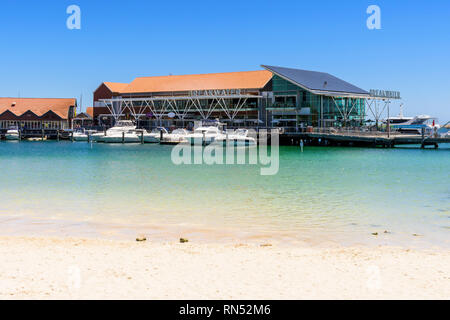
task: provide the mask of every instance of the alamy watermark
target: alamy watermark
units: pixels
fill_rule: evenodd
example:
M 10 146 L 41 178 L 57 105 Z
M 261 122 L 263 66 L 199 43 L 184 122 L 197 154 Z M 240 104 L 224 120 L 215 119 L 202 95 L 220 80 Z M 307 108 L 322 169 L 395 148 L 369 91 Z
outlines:
M 254 130 L 248 130 L 248 137 L 259 137 L 259 146 L 256 146 L 256 141 L 251 145 L 245 145 L 246 141 L 241 141 L 244 145 L 239 145 L 240 141 L 232 137 L 233 131 L 229 130 L 227 134 L 218 139 L 211 141 L 205 136 L 194 139 L 188 143 L 179 143 L 172 149 L 171 158 L 172 162 L 176 165 L 199 165 L 203 164 L 210 165 L 260 165 L 260 175 L 276 175 L 279 170 L 279 130 L 272 129 L 270 133 L 266 130 L 260 130 L 258 133 Z M 270 137 L 270 153 L 268 142 Z
M 79 6 L 77 5 L 71 5 L 67 7 L 66 12 L 66 13 L 70 15 L 67 19 L 66 21 L 66 25 L 69 30 L 75 30 L 73 29 L 80 30 L 81 28 L 81 10 Z
M 367 19 L 366 24 L 368 29 L 371 30 L 380 30 L 381 28 L 381 10 L 379 6 L 377 5 L 371 5 L 367 8 L 366 13 L 370 15 Z

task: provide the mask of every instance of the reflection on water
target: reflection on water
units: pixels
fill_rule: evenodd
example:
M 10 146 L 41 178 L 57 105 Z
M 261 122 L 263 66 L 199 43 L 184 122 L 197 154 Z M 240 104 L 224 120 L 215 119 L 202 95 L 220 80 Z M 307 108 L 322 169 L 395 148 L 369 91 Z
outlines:
M 332 241 L 343 244 L 402 244 L 449 245 L 450 207 L 450 147 L 438 150 L 394 149 L 323 148 L 306 147 L 303 153 L 296 147 L 280 147 L 280 172 L 274 176 L 261 176 L 258 165 L 173 165 L 170 158 L 171 147 L 156 145 L 113 145 L 61 142 L 8 143 L 3 141 L 0 145 L 0 221 L 2 234 L 41 234 L 122 237 L 134 236 L 138 233 L 147 233 L 158 239 L 171 239 L 182 234 L 200 240 L 233 240 L 269 239 L 281 242 L 293 242 L 298 241 L 318 244 Z

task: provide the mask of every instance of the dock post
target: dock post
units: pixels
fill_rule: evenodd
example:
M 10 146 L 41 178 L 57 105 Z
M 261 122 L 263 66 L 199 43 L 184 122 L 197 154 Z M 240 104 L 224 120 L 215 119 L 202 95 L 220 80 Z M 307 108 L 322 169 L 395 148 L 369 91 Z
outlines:
M 141 134 L 141 144 L 144 144 L 144 132 L 142 129 Z
M 161 129 L 160 134 L 160 144 L 162 142 L 163 138 L 163 132 Z
M 87 137 L 87 142 L 90 143 L 91 137 L 90 132 L 88 132 Z
M 59 143 L 60 139 L 60 133 L 58 129 L 57 131 L 57 140 Z
M 206 144 L 205 132 L 203 132 L 202 135 L 202 145 L 205 146 Z
M 421 129 L 421 133 L 422 139 L 421 148 L 424 149 L 425 147 L 425 128 L 422 127 Z
M 73 131 L 71 133 L 71 142 L 74 142 Z
M 122 132 L 122 143 L 126 142 L 125 141 L 125 132 Z
M 44 129 L 41 129 L 41 140 L 44 141 Z

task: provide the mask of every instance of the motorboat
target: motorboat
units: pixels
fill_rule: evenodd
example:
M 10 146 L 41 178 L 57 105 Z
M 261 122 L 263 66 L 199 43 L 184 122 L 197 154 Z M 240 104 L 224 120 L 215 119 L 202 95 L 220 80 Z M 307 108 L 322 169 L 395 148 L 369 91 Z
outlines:
M 5 139 L 8 140 L 18 140 L 20 139 L 20 135 L 19 131 L 17 127 L 12 127 L 8 129 L 5 135 Z
M 131 120 L 118 120 L 115 125 L 104 132 L 96 133 L 95 133 L 91 135 L 92 141 L 103 142 L 105 137 L 111 135 L 115 135 L 120 134 L 121 138 L 122 136 L 122 132 L 126 133 L 131 131 L 136 130 L 136 126 L 134 124 Z
M 426 134 L 431 134 L 433 131 L 438 129 L 440 127 L 436 123 L 437 119 L 428 115 L 420 115 L 415 117 L 414 117 L 405 121 L 398 121 L 390 119 L 389 118 L 389 122 L 392 128 L 397 131 L 403 133 L 417 134 L 421 134 L 423 129 Z
M 98 132 L 91 130 L 79 129 L 75 131 L 74 131 L 72 135 L 73 141 L 89 141 L 92 136 Z
M 395 130 L 402 133 L 417 134 L 421 134 L 423 128 L 426 134 L 431 134 L 433 131 L 438 129 L 440 127 L 436 123 L 437 119 L 427 115 L 421 115 L 414 117 L 407 117 L 403 115 L 403 103 L 400 106 L 400 114 L 396 117 L 390 117 L 383 121 L 387 124 L 388 120 L 391 127 Z
M 222 139 L 226 136 L 219 130 L 219 128 L 214 126 L 210 126 L 208 127 L 199 127 L 195 129 L 193 133 L 187 135 L 185 138 L 190 145 L 207 145 L 213 142 L 217 139 Z
M 144 143 L 158 143 L 160 142 L 161 134 L 164 136 L 169 134 L 167 130 L 163 127 L 158 127 L 154 129 L 149 133 L 144 131 L 143 136 Z
M 137 143 L 141 142 L 141 136 L 138 131 L 134 130 L 131 130 L 127 132 L 124 131 L 120 132 L 115 132 L 108 134 L 107 135 L 103 137 L 102 142 L 107 143 Z
M 171 132 L 172 133 L 164 134 L 163 133 L 163 137 L 160 143 L 163 144 L 173 144 L 186 143 L 187 141 L 186 136 L 190 134 L 190 132 L 184 129 L 176 129 Z
M 240 146 L 252 146 L 257 144 L 255 138 L 251 137 L 248 136 L 249 131 L 246 129 L 238 129 L 233 132 L 227 132 L 226 134 L 219 137 L 215 139 L 214 143 L 217 144 L 229 145 Z

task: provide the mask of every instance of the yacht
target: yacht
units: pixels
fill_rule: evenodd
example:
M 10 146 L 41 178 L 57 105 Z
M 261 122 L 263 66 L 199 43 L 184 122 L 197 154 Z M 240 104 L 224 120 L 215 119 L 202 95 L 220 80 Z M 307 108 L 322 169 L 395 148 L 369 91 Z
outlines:
M 435 124 L 437 119 L 427 115 L 421 115 L 414 117 L 405 117 L 403 114 L 403 103 L 400 106 L 400 112 L 399 116 L 395 117 L 391 117 L 384 121 L 386 124 L 389 119 L 390 126 L 395 130 L 402 133 L 421 134 L 422 132 L 422 128 L 424 128 L 426 134 L 430 134 L 436 128 L 438 130 L 439 126 Z
M 435 128 L 438 130 L 439 126 L 435 124 L 437 119 L 432 117 L 428 115 L 421 115 L 408 119 L 403 119 L 404 121 L 394 119 L 390 118 L 389 121 L 392 128 L 402 133 L 421 134 L 422 132 L 422 128 L 424 129 L 426 134 L 432 133 Z
M 251 146 L 256 145 L 256 139 L 252 137 L 249 137 L 248 134 L 249 133 L 247 129 L 238 129 L 233 132 L 225 134 L 220 137 L 216 138 L 214 142 L 215 143 L 226 145 L 243 146 Z
M 6 140 L 19 140 L 20 138 L 20 136 L 19 131 L 17 127 L 12 127 L 8 129 L 5 135 Z
M 154 129 L 149 133 L 144 131 L 143 136 L 144 143 L 158 143 L 160 142 L 161 134 L 162 132 L 163 136 L 163 137 L 168 134 L 169 134 L 167 130 L 163 127 L 158 127 Z
M 159 142 L 162 144 L 173 144 L 186 143 L 187 141 L 186 136 L 190 134 L 190 132 L 184 129 L 176 129 L 171 132 L 171 133 L 163 135 L 163 139 Z
M 138 131 L 134 130 L 130 130 L 130 131 L 115 132 L 108 134 L 107 135 L 103 137 L 102 142 L 107 143 L 137 143 L 141 142 L 141 135 Z
M 118 120 L 114 126 L 107 130 L 106 129 L 106 134 L 103 132 L 92 134 L 91 139 L 92 137 L 92 141 L 103 142 L 105 137 L 109 135 L 115 135 L 120 134 L 121 137 L 122 133 L 123 132 L 127 132 L 131 131 L 136 130 L 136 127 L 132 121 L 128 120 Z
M 213 142 L 217 139 L 221 139 L 225 137 L 225 135 L 220 131 L 218 127 L 212 126 L 208 126 L 210 127 L 199 127 L 195 129 L 193 133 L 187 135 L 186 138 L 187 142 L 191 144 L 192 145 L 207 145 Z

